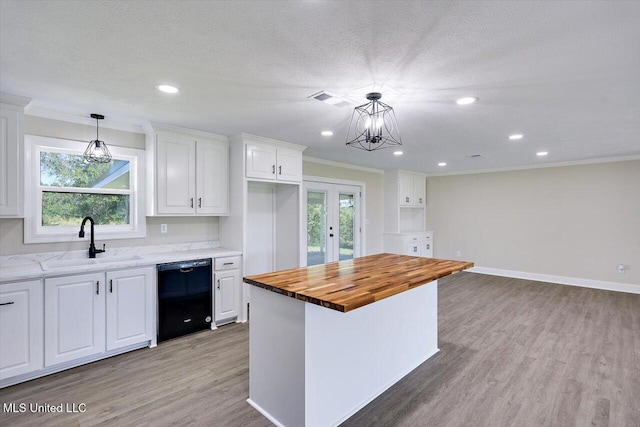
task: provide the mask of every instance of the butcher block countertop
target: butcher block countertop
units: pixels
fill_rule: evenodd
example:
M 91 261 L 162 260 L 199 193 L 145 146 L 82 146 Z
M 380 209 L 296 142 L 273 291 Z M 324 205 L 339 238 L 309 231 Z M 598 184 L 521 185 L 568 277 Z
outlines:
M 308 267 L 304 267 L 245 277 L 244 282 L 296 299 L 343 312 L 347 312 L 455 273 L 475 266 L 472 262 L 417 257 L 385 253 Z

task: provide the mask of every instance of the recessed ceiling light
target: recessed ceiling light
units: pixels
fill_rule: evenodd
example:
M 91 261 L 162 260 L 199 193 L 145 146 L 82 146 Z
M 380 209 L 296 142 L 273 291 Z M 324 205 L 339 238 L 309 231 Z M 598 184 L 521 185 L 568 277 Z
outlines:
M 392 153 L 396 156 L 399 156 L 403 154 L 403 151 L 395 151 Z
M 180 90 L 176 87 L 171 85 L 163 84 L 159 84 L 155 87 L 162 92 L 172 94 L 178 93 L 179 91 Z
M 333 135 L 333 131 L 327 130 L 323 131 L 321 133 L 322 136 L 331 136 Z
M 459 105 L 467 105 L 472 104 L 478 101 L 480 99 L 476 97 L 464 97 L 456 100 L 456 103 Z
M 536 155 L 540 157 L 548 155 L 548 152 L 544 151 L 539 151 L 541 152 L 537 152 Z
M 443 167 L 447 165 L 447 163 L 445 162 L 440 162 L 439 161 L 438 166 Z
M 519 140 L 523 138 L 523 135 L 521 134 L 513 134 L 508 137 L 510 141 L 511 140 Z

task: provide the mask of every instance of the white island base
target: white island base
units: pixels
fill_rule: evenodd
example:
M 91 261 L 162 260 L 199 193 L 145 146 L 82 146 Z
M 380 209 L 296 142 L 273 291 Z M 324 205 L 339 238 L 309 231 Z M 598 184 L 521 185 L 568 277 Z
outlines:
M 251 288 L 250 337 L 250 386 L 248 403 L 276 425 L 290 427 L 326 427 L 340 424 L 437 352 L 437 280 L 345 313 L 308 303 L 255 286 Z

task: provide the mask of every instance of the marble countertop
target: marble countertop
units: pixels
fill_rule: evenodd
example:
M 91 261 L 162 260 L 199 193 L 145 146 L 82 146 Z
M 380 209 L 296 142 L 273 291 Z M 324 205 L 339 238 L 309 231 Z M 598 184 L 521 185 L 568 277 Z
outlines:
M 199 242 L 181 244 L 129 247 L 109 249 L 104 253 L 98 254 L 95 259 L 89 259 L 87 251 L 54 252 L 0 256 L 0 284 L 22 280 L 29 280 L 128 268 L 142 267 L 171 262 L 178 262 L 204 258 L 216 258 L 242 255 L 241 251 L 220 247 L 218 242 Z

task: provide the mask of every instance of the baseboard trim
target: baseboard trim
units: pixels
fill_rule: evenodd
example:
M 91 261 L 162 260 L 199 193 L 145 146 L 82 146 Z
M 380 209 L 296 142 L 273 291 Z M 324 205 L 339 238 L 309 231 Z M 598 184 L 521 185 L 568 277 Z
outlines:
M 582 287 L 630 293 L 636 294 L 640 294 L 640 285 L 587 279 L 562 276 L 551 275 L 500 269 L 477 266 L 465 271 L 476 273 L 499 276 L 530 280 Z
M 278 427 L 284 427 L 280 422 L 273 417 L 265 410 L 257 404 L 250 398 L 249 398 L 245 400 L 248 403 L 255 409 L 271 422 Z

